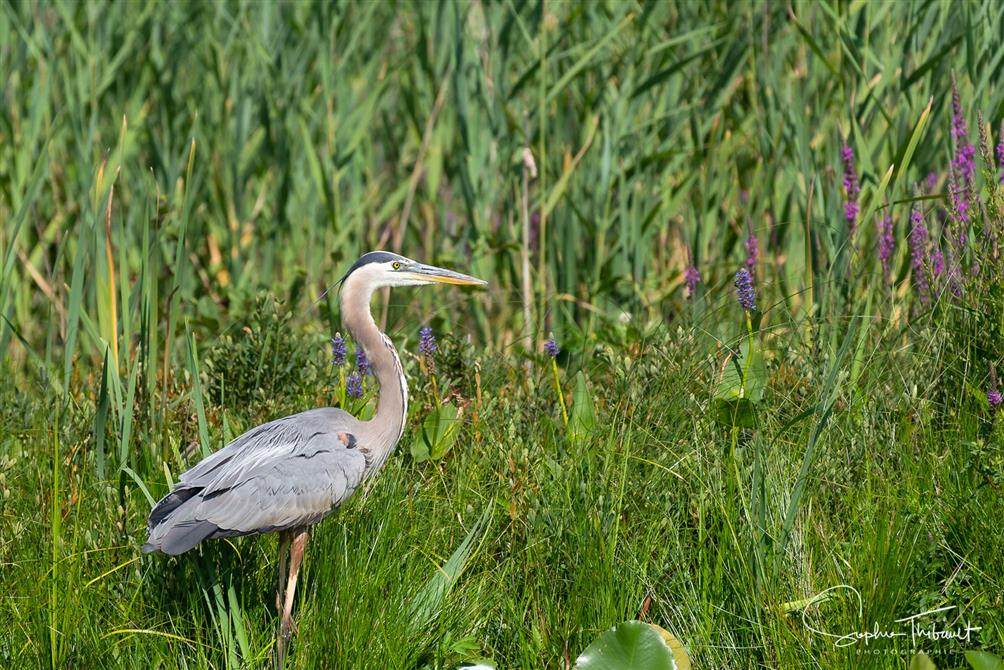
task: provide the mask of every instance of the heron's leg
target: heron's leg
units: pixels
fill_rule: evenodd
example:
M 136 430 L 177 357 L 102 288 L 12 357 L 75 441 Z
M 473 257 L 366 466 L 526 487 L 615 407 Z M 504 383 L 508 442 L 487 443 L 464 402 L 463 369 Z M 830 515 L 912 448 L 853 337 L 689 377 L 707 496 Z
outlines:
M 284 597 L 284 588 L 286 581 L 287 573 L 286 575 L 287 558 L 289 551 L 292 538 L 290 531 L 284 530 L 279 533 L 278 577 L 277 582 L 276 607 L 277 613 L 282 613 Z
M 298 574 L 301 566 L 309 536 L 309 531 L 305 526 L 292 532 L 292 538 L 290 555 L 289 578 L 286 586 L 285 599 L 280 630 L 280 638 L 288 640 L 291 634 L 296 633 L 297 629 L 292 617 L 292 611 Z

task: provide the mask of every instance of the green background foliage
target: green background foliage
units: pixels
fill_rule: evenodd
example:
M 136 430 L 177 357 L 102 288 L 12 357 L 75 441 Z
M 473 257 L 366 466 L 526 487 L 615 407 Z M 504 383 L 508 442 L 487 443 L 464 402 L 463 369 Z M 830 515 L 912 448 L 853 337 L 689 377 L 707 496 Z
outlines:
M 944 204 L 954 70 L 975 141 L 977 108 L 995 129 L 1004 115 L 1004 18 L 995 2 L 526 2 L 519 0 L 416 2 L 3 2 L 0 6 L 0 469 L 0 665 L 64 667 L 269 667 L 275 631 L 273 538 L 215 542 L 179 559 L 139 556 L 149 506 L 197 458 L 266 419 L 335 401 L 344 382 L 330 364 L 327 339 L 340 329 L 336 293 L 316 301 L 361 252 L 380 247 L 488 279 L 489 291 L 399 290 L 373 305 L 397 345 L 412 353 L 425 323 L 440 336 L 436 393 L 416 355 L 403 356 L 415 394 L 408 434 L 384 471 L 314 535 L 298 602 L 300 626 L 288 667 L 446 668 L 490 658 L 501 668 L 567 667 L 598 634 L 624 619 L 645 616 L 685 642 L 696 667 L 904 667 L 913 648 L 902 639 L 842 649 L 805 629 L 802 612 L 834 631 L 867 630 L 923 610 L 955 605 L 938 623 L 982 626 L 969 644 L 923 643 L 944 667 L 962 666 L 965 648 L 1002 653 L 1004 429 L 986 402 L 989 363 L 1004 355 L 1004 302 L 992 274 L 975 278 L 962 303 L 938 294 L 930 308 L 915 309 L 906 239 L 910 206 L 921 205 L 933 226 Z M 463 420 L 451 448 L 437 460 L 418 463 L 407 451 L 443 395 Z M 750 337 L 730 286 L 749 230 L 759 238 L 758 305 Z M 734 422 L 714 404 L 736 356 L 757 355 L 756 397 Z M 863 205 L 859 237 L 851 239 L 844 219 L 840 148 L 844 139 L 855 148 Z M 541 344 L 551 332 L 562 346 L 560 380 L 574 425 L 566 432 Z M 875 217 L 891 213 L 897 245 L 887 279 L 875 260 Z M 865 608 L 841 600 L 793 607 L 836 583 L 858 588 Z M 439 599 L 421 630 L 412 626 L 414 602 L 432 591 Z M 683 270 L 692 261 L 704 278 L 693 299 L 684 298 Z M 451 566 L 450 586 L 430 588 L 443 565 Z M 999 231 L 1001 207 L 978 220 Z M 940 175 L 933 193 L 918 187 L 932 170 Z M 989 171 L 979 185 L 1000 202 Z M 354 409 L 372 411 L 373 388 Z

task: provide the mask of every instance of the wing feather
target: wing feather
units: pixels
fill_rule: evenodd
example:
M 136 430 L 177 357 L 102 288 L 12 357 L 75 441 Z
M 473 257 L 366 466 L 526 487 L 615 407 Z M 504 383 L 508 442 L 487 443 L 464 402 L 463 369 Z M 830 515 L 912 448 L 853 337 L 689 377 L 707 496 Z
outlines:
M 310 411 L 276 420 L 250 430 L 181 475 L 175 488 L 152 511 L 148 528 L 150 536 L 145 550 L 187 549 L 205 538 L 273 531 L 317 522 L 351 496 L 362 480 L 366 467 L 365 457 L 352 440 L 345 440 L 359 425 L 355 419 L 341 410 L 325 409 Z

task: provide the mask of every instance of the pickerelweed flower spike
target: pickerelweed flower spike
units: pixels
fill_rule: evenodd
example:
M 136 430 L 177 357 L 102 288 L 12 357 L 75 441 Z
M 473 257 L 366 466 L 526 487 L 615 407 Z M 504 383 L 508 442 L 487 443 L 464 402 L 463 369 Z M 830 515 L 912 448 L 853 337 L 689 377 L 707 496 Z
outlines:
M 856 230 L 859 211 L 859 205 L 857 198 L 860 193 L 860 187 L 854 164 L 855 155 L 853 149 L 845 142 L 842 147 L 841 152 L 843 164 L 843 183 L 846 195 L 845 210 L 845 217 L 848 222 L 851 236 L 853 236 Z
M 746 267 L 752 277 L 756 277 L 756 269 L 759 259 L 759 248 L 758 239 L 752 227 L 752 222 L 748 220 L 748 235 L 744 244 L 747 254 L 746 263 Z
M 356 350 L 356 369 L 360 376 L 371 374 L 371 368 L 364 351 L 361 348 Z
M 888 279 L 890 275 L 890 261 L 894 248 L 895 242 L 893 232 L 893 223 L 891 215 L 887 214 L 879 219 L 878 232 L 879 239 L 878 246 L 878 255 L 883 268 L 883 274 Z
M 336 333 L 335 337 L 331 339 L 333 364 L 337 367 L 341 367 L 346 362 L 347 356 L 347 348 L 346 343 L 340 333 Z
M 356 398 L 362 398 L 363 392 L 362 375 L 358 372 L 352 372 L 348 377 L 346 381 L 346 393 L 349 397 Z
M 748 270 L 744 268 L 738 271 L 735 276 L 735 284 L 737 291 L 738 300 L 743 309 L 748 312 L 756 311 L 755 296 L 752 279 Z
M 553 359 L 557 357 L 560 353 L 560 349 L 552 335 L 545 341 L 544 346 L 545 351 L 549 357 Z
M 1002 400 L 1002 396 L 999 390 L 992 388 L 988 390 L 987 396 L 989 403 L 992 408 L 995 408 L 1001 404 Z
M 430 355 L 438 349 L 437 343 L 431 327 L 425 326 L 420 329 L 419 353 L 426 356 Z

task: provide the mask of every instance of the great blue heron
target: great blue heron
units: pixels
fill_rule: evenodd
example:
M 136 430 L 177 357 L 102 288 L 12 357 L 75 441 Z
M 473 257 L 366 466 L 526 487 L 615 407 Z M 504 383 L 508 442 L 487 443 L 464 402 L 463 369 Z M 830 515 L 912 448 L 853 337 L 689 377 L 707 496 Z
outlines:
M 173 556 L 190 550 L 204 539 L 279 532 L 279 575 L 275 607 L 282 613 L 277 649 L 279 659 L 295 628 L 292 611 L 296 583 L 309 535 L 309 528 L 343 503 L 368 478 L 377 472 L 395 447 L 404 430 L 408 399 L 407 383 L 393 343 L 377 326 L 370 311 L 371 296 L 377 288 L 431 284 L 486 285 L 482 280 L 445 269 L 425 265 L 393 253 L 376 251 L 364 254 L 341 279 L 341 317 L 344 325 L 365 353 L 380 386 L 377 410 L 372 420 L 362 422 L 340 408 L 318 408 L 275 420 L 249 430 L 181 475 L 177 484 L 151 511 L 143 552 L 160 551 Z

